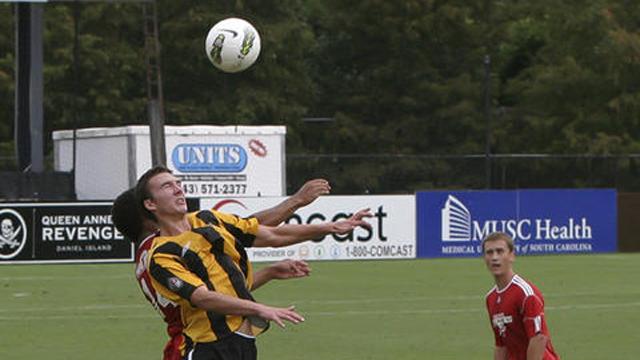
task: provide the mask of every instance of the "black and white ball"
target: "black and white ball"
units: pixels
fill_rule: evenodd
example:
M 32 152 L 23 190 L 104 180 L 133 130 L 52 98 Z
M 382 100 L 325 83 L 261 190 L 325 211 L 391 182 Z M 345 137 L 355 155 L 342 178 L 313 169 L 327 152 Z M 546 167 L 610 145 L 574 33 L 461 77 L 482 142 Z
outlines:
M 227 18 L 215 24 L 210 30 L 205 41 L 205 50 L 209 59 L 216 68 L 228 73 L 234 73 L 242 71 L 250 67 L 258 58 L 261 48 L 261 42 L 259 34 L 253 25 L 243 19 L 235 18 Z

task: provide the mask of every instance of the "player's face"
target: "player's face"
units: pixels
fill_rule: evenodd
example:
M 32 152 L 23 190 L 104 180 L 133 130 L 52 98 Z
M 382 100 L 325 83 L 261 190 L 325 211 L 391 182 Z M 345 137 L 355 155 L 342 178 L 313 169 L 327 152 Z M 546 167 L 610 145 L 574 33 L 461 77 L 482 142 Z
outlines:
M 503 240 L 498 240 L 494 241 L 491 241 L 484 244 L 484 257 L 485 263 L 489 271 L 495 276 L 499 276 L 511 273 L 512 269 L 512 265 L 515 258 L 515 254 L 509 250 L 507 243 Z
M 148 184 L 148 188 L 152 198 L 145 200 L 145 206 L 151 211 L 155 213 L 158 218 L 164 215 L 184 215 L 187 211 L 186 201 L 182 187 L 181 181 L 173 175 L 169 173 L 160 173 L 149 180 Z

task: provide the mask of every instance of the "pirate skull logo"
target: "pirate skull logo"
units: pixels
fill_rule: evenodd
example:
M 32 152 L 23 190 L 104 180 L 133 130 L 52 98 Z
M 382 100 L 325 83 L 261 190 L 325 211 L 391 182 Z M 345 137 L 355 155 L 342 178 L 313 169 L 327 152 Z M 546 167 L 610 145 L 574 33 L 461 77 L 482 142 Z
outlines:
M 26 241 L 26 226 L 22 217 L 18 212 L 10 209 L 2 209 L 0 212 L 0 259 L 8 259 L 13 257 L 21 251 Z
M 10 219 L 3 219 L 0 226 L 1 226 L 1 228 L 2 236 L 6 238 L 7 237 L 13 233 L 13 224 Z
M 12 248 L 18 247 L 18 243 L 15 239 L 21 229 L 21 228 L 14 229 L 13 223 L 10 219 L 6 218 L 1 221 L 0 225 L 1 229 L 0 242 L 0 247 L 8 245 Z

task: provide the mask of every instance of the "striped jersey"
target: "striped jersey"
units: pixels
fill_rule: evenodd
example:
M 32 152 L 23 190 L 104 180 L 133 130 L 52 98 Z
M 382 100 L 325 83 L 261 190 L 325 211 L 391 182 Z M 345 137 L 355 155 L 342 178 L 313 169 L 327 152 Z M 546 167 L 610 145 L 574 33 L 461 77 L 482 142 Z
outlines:
M 224 315 L 194 307 L 190 302 L 191 294 L 200 286 L 205 286 L 210 290 L 238 298 L 254 301 L 250 291 L 253 280 L 252 267 L 244 247 L 251 247 L 258 230 L 258 221 L 254 218 L 243 219 L 236 216 L 212 210 L 204 210 L 186 215 L 193 229 L 178 236 L 168 237 L 159 236 L 154 239 L 148 262 L 153 286 L 160 295 L 180 306 L 185 338 L 188 348 L 194 343 L 212 342 L 231 334 L 241 326 L 244 317 L 236 315 Z M 254 328 L 254 336 L 267 329 L 264 323 L 258 328 Z
M 184 340 L 182 334 L 183 326 L 182 324 L 180 310 L 176 303 L 169 301 L 155 291 L 152 285 L 152 281 L 148 271 L 148 257 L 154 238 L 159 234 L 153 233 L 144 239 L 138 246 L 135 253 L 135 275 L 139 286 L 145 297 L 164 320 L 167 325 L 167 333 L 170 338 L 164 349 L 163 360 L 181 360 L 184 346 Z
M 545 360 L 554 360 L 559 359 L 553 348 L 544 316 L 544 299 L 537 287 L 515 274 L 511 281 L 504 289 L 500 290 L 495 285 L 486 296 L 486 304 L 497 347 L 506 347 L 509 360 L 526 360 L 529 339 L 538 334 L 543 334 L 549 338 L 543 358 Z

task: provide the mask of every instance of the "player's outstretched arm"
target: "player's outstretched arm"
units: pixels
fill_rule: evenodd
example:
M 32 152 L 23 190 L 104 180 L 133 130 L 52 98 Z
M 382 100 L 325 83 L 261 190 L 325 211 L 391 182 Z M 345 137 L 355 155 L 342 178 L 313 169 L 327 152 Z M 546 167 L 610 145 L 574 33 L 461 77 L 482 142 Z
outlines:
M 373 217 L 369 209 L 364 209 L 359 211 L 348 219 L 339 221 L 314 224 L 289 224 L 276 227 L 259 226 L 258 231 L 253 246 L 256 247 L 281 247 L 291 245 L 312 239 L 323 237 L 329 234 L 346 234 L 358 227 L 371 228 L 370 224 L 363 220 L 365 218 Z
M 308 205 L 314 201 L 320 196 L 329 194 L 331 189 L 329 182 L 324 179 L 314 179 L 308 181 L 293 195 L 274 207 L 258 212 L 252 215 L 252 216 L 257 218 L 259 223 L 263 225 L 274 226 L 280 224 L 300 208 Z
M 257 316 L 267 320 L 276 322 L 280 327 L 285 327 L 284 321 L 288 321 L 292 323 L 297 324 L 305 320 L 303 317 L 295 311 L 293 306 L 286 308 L 273 307 L 247 300 L 237 298 L 206 289 L 206 286 L 199 286 L 191 295 L 190 300 L 193 305 L 204 310 L 213 311 L 221 314 L 230 315 Z
M 545 350 L 548 339 L 548 337 L 542 334 L 538 334 L 529 339 L 529 344 L 527 350 L 527 360 L 542 360 L 544 355 Z
M 508 355 L 506 347 L 495 347 L 494 350 L 494 360 L 508 360 Z
M 288 279 L 309 276 L 311 270 L 309 266 L 305 261 L 287 259 L 285 260 L 279 261 L 255 272 L 253 283 L 251 290 L 255 290 L 261 286 L 274 279 Z

